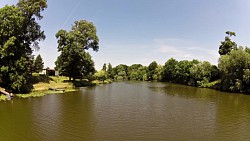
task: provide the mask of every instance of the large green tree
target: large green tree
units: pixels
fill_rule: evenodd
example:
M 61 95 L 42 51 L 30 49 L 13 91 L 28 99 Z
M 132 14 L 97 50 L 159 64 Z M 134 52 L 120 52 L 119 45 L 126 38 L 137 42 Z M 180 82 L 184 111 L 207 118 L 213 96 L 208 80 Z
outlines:
M 114 71 L 111 64 L 109 62 L 107 70 L 108 78 L 114 79 Z
M 250 54 L 243 49 L 237 49 L 239 50 L 235 50 L 231 51 L 231 53 L 227 55 L 224 55 L 220 57 L 218 67 L 221 73 L 221 89 L 226 91 L 237 92 L 245 92 L 250 93 Z
M 28 79 L 31 72 L 31 65 L 32 51 L 39 48 L 39 41 L 46 39 L 44 33 L 41 29 L 40 25 L 35 21 L 42 19 L 41 11 L 43 11 L 47 6 L 46 0 L 19 0 L 17 5 L 7 6 L 0 8 L 0 69 L 1 85 L 7 89 L 9 89 L 15 92 L 26 92 L 29 90 L 28 83 Z
M 174 82 L 184 84 L 188 84 L 188 83 L 190 80 L 190 69 L 193 65 L 195 61 L 181 60 L 183 61 L 179 61 L 175 66 L 175 70 L 173 74 L 172 74 L 174 79 L 171 81 Z
M 155 71 L 158 65 L 156 61 L 154 61 L 150 63 L 148 67 L 148 69 L 147 76 L 149 81 L 152 80 L 154 80 L 153 76 L 155 75 Z
M 121 64 L 119 65 L 114 68 L 113 69 L 113 70 L 115 74 L 115 79 L 120 80 L 127 80 L 128 78 L 128 66 L 123 64 Z
M 139 68 L 143 66 L 140 64 L 134 64 L 128 67 L 128 74 L 129 80 L 142 80 L 142 77 L 140 77 L 140 73 L 139 70 L 140 72 Z
M 205 83 L 206 84 L 209 83 L 212 77 L 213 70 L 213 68 L 214 70 L 213 65 L 210 64 L 210 62 L 206 61 L 202 62 L 197 63 L 199 64 L 194 64 L 190 69 L 191 83 L 192 81 L 191 85 L 201 87 L 203 87 Z
M 94 63 L 89 54 L 85 50 L 92 48 L 94 51 L 98 51 L 99 47 L 99 40 L 96 34 L 96 29 L 93 23 L 85 20 L 81 20 L 75 22 L 70 31 L 63 30 L 59 30 L 56 35 L 56 37 L 58 40 L 58 51 L 61 52 L 60 56 L 58 57 L 56 63 L 55 61 L 56 67 L 62 75 L 68 76 L 71 81 L 72 77 L 74 81 L 77 78 L 81 78 L 86 75 L 93 74 L 95 71 L 94 67 Z
M 178 63 L 178 61 L 176 59 L 172 58 L 170 58 L 165 64 L 163 67 L 162 76 L 162 81 L 166 81 L 166 82 L 174 80 L 175 69 L 175 65 L 179 64 Z
M 37 73 L 43 70 L 44 66 L 44 63 L 42 58 L 40 54 L 36 57 L 36 58 L 34 62 L 34 72 L 38 72 Z

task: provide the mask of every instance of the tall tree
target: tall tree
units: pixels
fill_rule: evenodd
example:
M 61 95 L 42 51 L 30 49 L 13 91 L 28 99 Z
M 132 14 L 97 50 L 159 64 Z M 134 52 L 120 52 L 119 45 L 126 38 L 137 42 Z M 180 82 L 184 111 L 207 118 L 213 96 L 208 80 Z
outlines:
M 109 62 L 107 70 L 108 76 L 108 78 L 114 79 L 114 72 L 111 64 Z
M 88 53 L 84 51 L 91 48 L 95 51 L 98 51 L 99 47 L 99 40 L 96 34 L 96 29 L 93 23 L 89 22 L 85 20 L 81 20 L 75 22 L 70 31 L 63 30 L 59 30 L 56 35 L 56 37 L 58 40 L 58 51 L 61 52 L 60 56 L 58 57 L 56 63 L 55 61 L 56 67 L 61 73 L 62 74 L 69 77 L 69 79 L 73 78 L 74 81 L 77 78 L 81 78 L 86 75 L 93 74 L 95 71 L 94 67 L 94 63 L 89 54 L 90 53 Z
M 150 63 L 148 67 L 148 72 L 147 77 L 148 75 L 148 80 L 153 80 L 153 76 L 155 75 L 155 71 L 158 65 L 156 61 L 154 61 Z
M 42 71 L 43 67 L 44 67 L 44 63 L 42 58 L 40 54 L 36 57 L 36 58 L 34 62 L 34 72 L 38 72 L 37 73 L 41 71 Z
M 173 58 L 170 58 L 165 64 L 163 67 L 162 76 L 162 81 L 172 81 L 174 77 L 175 71 L 175 65 L 179 64 L 178 63 L 178 61 Z
M 46 0 L 19 0 L 16 6 L 13 5 L 11 6 L 6 5 L 6 6 L 0 9 L 0 62 L 1 84 L 2 86 L 15 92 L 26 92 L 29 90 L 28 81 L 29 75 L 31 72 L 30 67 L 31 69 L 31 61 L 33 49 L 39 49 L 39 41 L 46 39 L 43 31 L 41 31 L 41 26 L 37 23 L 36 19 L 42 19 L 41 11 L 43 11 L 47 6 Z
M 102 70 L 106 72 L 107 71 L 107 67 L 105 62 L 104 64 Z
M 225 41 L 222 41 L 220 46 L 219 49 L 219 54 L 221 55 L 225 55 L 231 52 L 231 50 L 235 49 L 237 48 L 237 44 L 231 40 L 232 35 L 233 36 L 237 36 L 236 35 L 234 32 L 228 31 L 226 32 L 227 36 L 225 37 Z

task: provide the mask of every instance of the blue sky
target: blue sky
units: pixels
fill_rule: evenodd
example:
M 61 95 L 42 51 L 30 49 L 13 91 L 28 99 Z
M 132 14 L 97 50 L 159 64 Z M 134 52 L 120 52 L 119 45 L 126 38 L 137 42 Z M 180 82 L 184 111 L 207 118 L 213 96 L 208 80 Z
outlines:
M 93 58 L 97 71 L 101 68 L 104 63 L 110 63 L 114 66 L 121 64 L 125 64 L 129 65 L 137 63 L 148 65 L 153 61 L 157 61 L 158 63 L 163 65 L 168 59 L 172 57 L 178 60 L 187 60 L 198 59 L 204 61 L 209 61 L 216 65 L 219 57 L 218 50 L 220 43 L 224 39 L 226 31 L 235 31 L 237 36 L 233 39 L 239 45 L 250 46 L 250 0 L 48 0 L 48 8 L 41 14 L 45 17 L 39 22 L 46 35 L 46 40 L 40 43 L 40 50 L 34 54 L 41 54 L 46 66 L 53 68 L 55 60 L 59 54 L 57 51 L 57 41 L 55 37 L 56 32 L 61 29 L 69 30 L 74 22 L 74 21 L 84 19 L 93 22 L 97 28 L 97 32 L 100 42 L 100 48 L 98 52 L 89 51 Z M 0 8 L 7 4 L 16 4 L 18 0 L 0 0 Z

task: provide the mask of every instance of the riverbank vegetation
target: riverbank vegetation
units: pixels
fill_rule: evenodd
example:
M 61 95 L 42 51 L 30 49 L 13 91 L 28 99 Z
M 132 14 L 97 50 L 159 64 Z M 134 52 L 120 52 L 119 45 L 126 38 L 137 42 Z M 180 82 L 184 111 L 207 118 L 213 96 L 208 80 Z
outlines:
M 191 60 L 183 60 L 179 61 L 171 57 L 164 65 L 160 65 L 155 61 L 149 64 L 149 66 L 144 66 L 140 64 L 134 64 L 130 66 L 125 65 L 121 64 L 113 68 L 111 64 L 108 65 L 109 67 L 106 73 L 107 78 L 118 80 L 129 80 L 148 81 L 152 81 L 169 82 L 181 84 L 198 87 L 203 87 L 216 89 L 224 91 L 250 94 L 250 48 L 246 47 L 238 46 L 231 38 L 237 35 L 233 32 L 227 30 L 225 40 L 221 42 L 218 53 L 221 55 L 218 62 L 218 66 L 214 65 L 207 61 Z M 106 66 L 106 64 L 103 65 Z
M 104 83 L 96 80 L 92 82 L 86 79 L 81 79 L 83 80 L 78 79 L 74 81 L 70 81 L 69 82 L 68 77 L 62 76 L 49 76 L 41 74 L 35 73 L 33 73 L 32 76 L 32 82 L 31 82 L 33 87 L 31 92 L 27 93 L 21 93 L 15 94 L 16 97 L 23 98 L 35 97 L 39 97 L 50 94 L 56 94 L 74 91 L 77 91 L 77 87 L 95 86 L 96 85 Z M 3 95 L 0 96 L 0 101 L 3 100 L 7 100 L 8 98 L 7 96 Z M 0 87 L 1 91 L 5 89 Z M 106 80 L 105 81 L 105 83 L 108 83 Z
M 49 76 L 37 74 L 33 74 L 33 88 L 31 92 L 27 94 L 16 94 L 16 96 L 21 98 L 36 97 L 40 97 L 49 94 L 64 93 L 62 92 L 76 91 L 76 90 L 73 83 L 67 81 L 68 79 L 67 77 L 63 77 Z

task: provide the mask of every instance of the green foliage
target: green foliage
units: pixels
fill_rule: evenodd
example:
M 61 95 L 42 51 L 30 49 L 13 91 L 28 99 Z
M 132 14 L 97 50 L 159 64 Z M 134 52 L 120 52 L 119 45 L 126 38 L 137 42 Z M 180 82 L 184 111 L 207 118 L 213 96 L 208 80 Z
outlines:
M 15 7 L 14 5 L 10 6 L 6 5 L 6 6 L 0 9 L 0 63 L 1 85 L 7 89 L 11 90 L 14 92 L 27 92 L 31 89 L 28 83 L 31 72 L 32 63 L 31 59 L 33 48 L 38 50 L 39 46 L 38 40 L 39 41 L 46 39 L 44 33 L 41 29 L 40 25 L 36 21 L 36 19 L 42 19 L 40 12 L 44 10 L 47 6 L 46 0 L 19 0 L 18 4 Z
M 5 95 L 0 95 L 0 101 L 4 101 L 8 100 L 8 97 Z
M 145 69 L 144 73 L 142 72 L 143 70 L 143 66 L 140 64 L 134 64 L 128 67 L 128 74 L 129 80 L 143 80 L 143 75 L 142 74 L 147 73 L 146 72 L 146 71 Z
M 163 68 L 162 77 L 162 81 L 166 81 L 165 82 L 174 80 L 175 69 L 175 65 L 179 62 L 173 58 L 170 58 L 165 64 Z
M 147 75 L 149 81 L 157 79 L 157 77 L 155 77 L 155 71 L 158 65 L 155 60 L 154 62 L 153 60 L 153 62 L 149 64 L 148 68 Z
M 107 72 L 103 70 L 99 71 L 94 74 L 94 76 L 96 79 L 104 82 L 108 77 L 107 76 Z
M 128 80 L 128 66 L 126 65 L 121 64 L 119 65 L 114 68 L 115 78 L 115 79 L 120 80 Z
M 140 64 L 134 64 L 130 66 L 124 65 L 125 64 L 121 64 L 113 68 L 111 67 L 113 66 L 108 67 L 108 74 L 109 78 L 117 80 L 148 80 L 148 78 L 147 74 L 148 70 L 147 67 L 143 66 Z
M 68 76 L 70 80 L 73 78 L 73 80 L 84 77 L 94 73 L 95 71 L 94 67 L 94 63 L 89 53 L 88 53 L 84 51 L 90 48 L 97 52 L 99 48 L 98 44 L 99 40 L 96 34 L 96 29 L 93 23 L 83 20 L 79 20 L 81 21 L 76 21 L 71 30 L 68 32 L 64 30 L 59 30 L 56 35 L 56 37 L 58 40 L 58 51 L 62 53 L 61 54 L 57 59 L 55 63 L 57 68 L 61 74 L 61 75 Z
M 245 49 L 246 52 L 249 53 L 250 53 L 250 48 L 246 46 Z
M 108 78 L 114 79 L 114 71 L 111 64 L 109 62 L 107 70 Z
M 102 70 L 106 72 L 107 71 L 107 67 L 105 62 L 104 64 Z
M 196 63 L 195 61 L 191 61 L 183 60 L 184 61 L 179 61 L 175 66 L 173 77 L 174 77 L 174 80 L 172 80 L 173 82 L 183 84 L 188 84 L 188 82 L 189 82 L 191 78 L 189 77 L 191 77 L 190 74 L 190 68 Z
M 161 81 L 162 80 L 162 76 L 163 66 L 160 65 L 159 64 L 155 70 L 155 72 L 153 76 L 153 80 Z
M 204 87 L 206 84 L 219 78 L 219 73 L 217 67 L 213 65 L 206 61 L 202 62 L 197 61 L 199 60 L 186 61 L 188 60 L 179 61 L 179 62 L 172 58 L 165 63 L 165 66 L 163 66 L 162 74 L 161 76 L 163 81 L 167 81 L 177 83 L 188 85 L 196 86 L 200 87 Z
M 229 37 L 235 36 L 237 35 L 233 32 L 229 31 L 226 32 L 227 36 L 225 37 L 225 41 L 222 41 L 220 46 L 219 49 L 219 54 L 221 55 L 225 55 L 231 52 L 231 50 L 235 49 L 237 48 L 237 44 L 235 42 L 231 41 L 231 38 Z
M 202 62 L 197 63 L 199 64 L 194 64 L 190 69 L 190 74 L 192 79 L 191 84 L 191 85 L 200 87 L 204 87 L 204 85 L 210 82 L 212 77 L 212 73 L 214 68 L 215 67 L 208 62 L 206 61 Z
M 74 86 L 77 87 L 83 87 L 90 86 L 94 86 L 97 84 L 90 82 L 92 81 L 82 80 L 75 80 L 73 83 Z
M 138 80 L 148 81 L 147 80 L 148 76 L 147 75 L 147 67 L 146 66 L 142 66 L 138 68 Z
M 44 67 L 44 63 L 42 58 L 40 54 L 36 57 L 36 58 L 34 62 L 34 72 L 38 72 L 37 73 L 42 71 Z
M 250 54 L 246 52 L 246 51 L 242 49 L 237 49 L 239 50 L 235 50 L 231 51 L 231 53 L 227 55 L 224 55 L 220 57 L 218 66 L 221 73 L 221 89 L 226 91 L 237 92 L 244 92 L 249 93 L 250 91 L 250 70 L 249 72 L 250 66 Z

